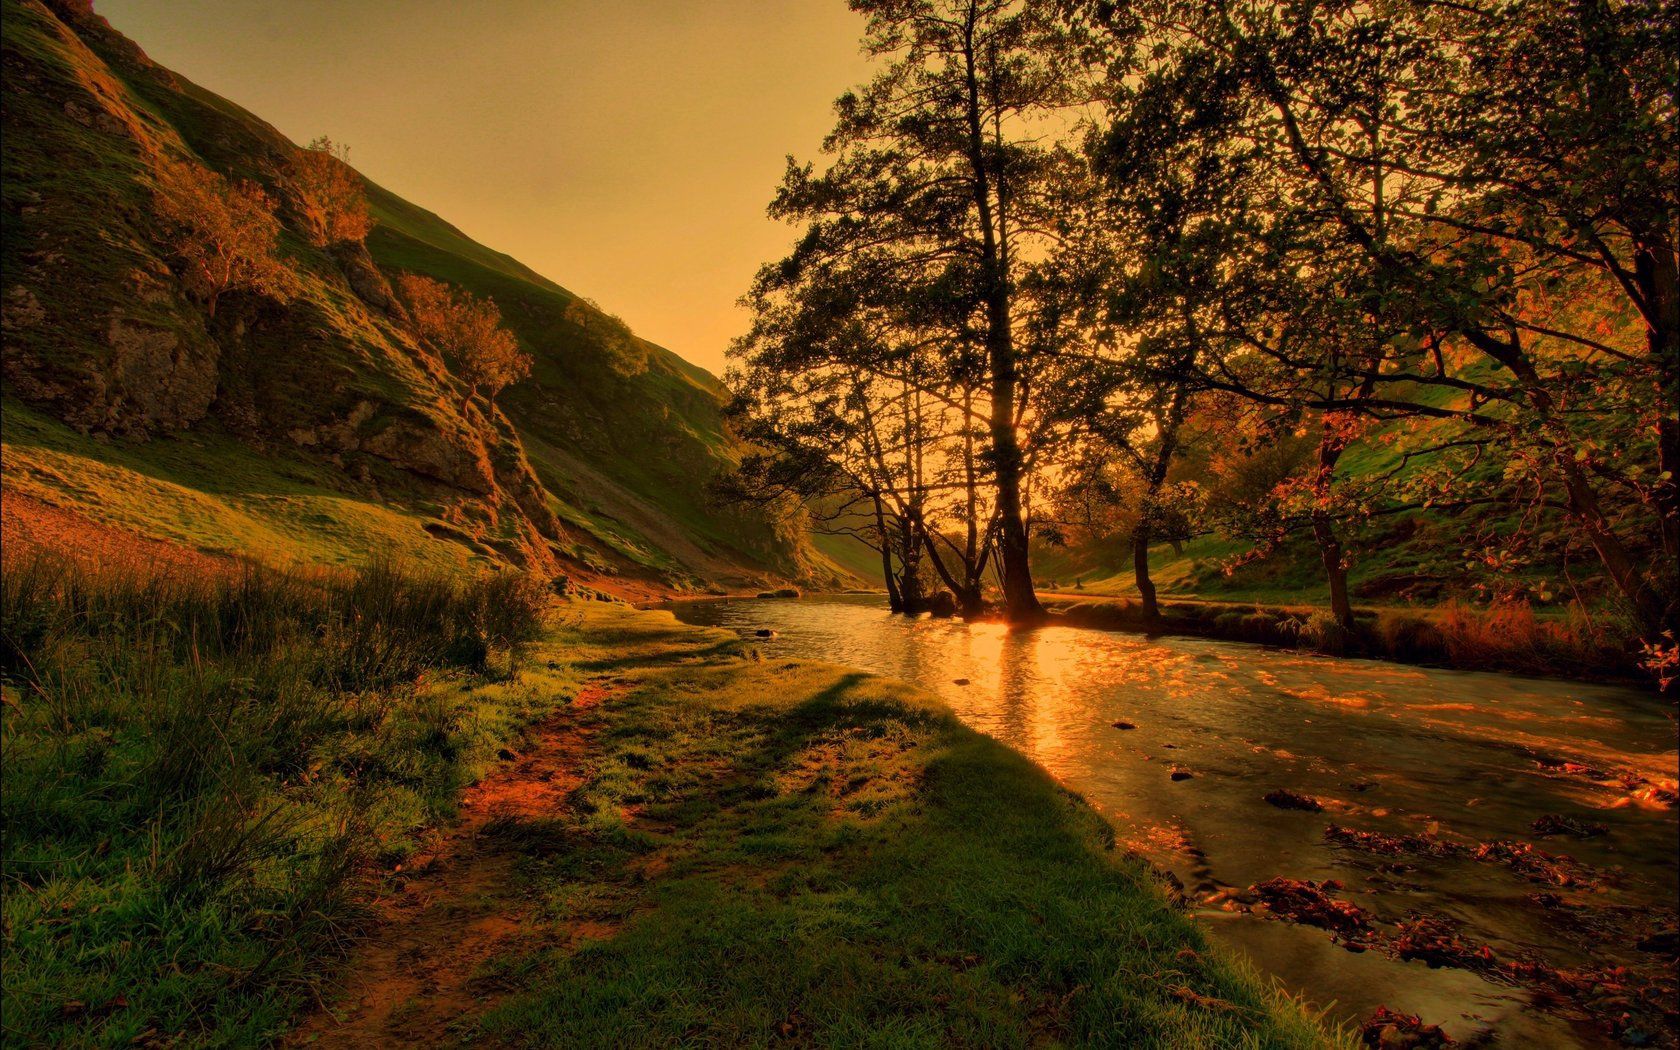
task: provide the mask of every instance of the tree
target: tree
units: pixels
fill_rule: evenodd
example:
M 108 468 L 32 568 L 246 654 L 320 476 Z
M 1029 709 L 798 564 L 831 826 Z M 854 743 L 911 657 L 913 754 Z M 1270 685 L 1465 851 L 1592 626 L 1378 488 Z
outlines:
M 893 611 L 916 613 L 927 607 L 921 568 L 924 556 L 939 557 L 934 545 L 935 486 L 927 464 L 946 437 L 953 413 L 929 391 L 937 382 L 928 373 L 938 366 L 935 293 L 926 287 L 907 288 L 879 280 L 880 253 L 859 254 L 843 263 L 827 260 L 797 268 L 765 266 L 744 302 L 753 310 L 753 327 L 730 351 L 737 363 L 726 378 L 735 395 L 729 411 L 740 435 L 762 452 L 747 457 L 732 482 L 733 492 L 763 503 L 783 495 L 824 508 L 819 521 L 865 540 L 881 554 L 883 573 Z M 968 591 L 954 587 L 966 612 L 979 611 L 978 582 Z M 936 560 L 942 578 L 949 571 Z
M 1214 361 L 1272 359 L 1267 380 L 1283 380 L 1291 370 L 1310 382 L 1258 388 L 1230 374 L 1209 374 L 1213 387 L 1242 393 L 1278 410 L 1322 415 L 1328 479 L 1345 435 L 1361 421 L 1426 420 L 1424 444 L 1402 452 L 1409 464 L 1436 456 L 1438 490 L 1423 492 L 1422 476 L 1399 479 L 1428 502 L 1527 504 L 1529 521 L 1560 512 L 1593 549 L 1649 641 L 1675 629 L 1680 597 L 1676 584 L 1675 433 L 1674 263 L 1676 216 L 1674 8 L 1653 3 L 1616 5 L 1529 0 L 1483 5 L 1442 5 L 1419 0 L 1337 0 L 1300 19 L 1294 9 L 1211 0 L 1142 0 L 1123 9 L 1089 5 L 1110 22 L 1124 74 L 1114 78 L 1116 127 L 1138 110 L 1155 113 L 1108 143 L 1134 164 L 1194 143 L 1250 180 L 1236 199 L 1253 224 L 1215 254 L 1218 266 L 1254 272 L 1248 261 L 1263 257 L 1278 286 L 1300 294 L 1348 344 L 1317 338 L 1285 348 L 1267 335 L 1279 319 L 1304 313 L 1281 294 L 1265 310 L 1224 318 L 1224 332 L 1249 344 L 1245 353 Z M 1493 459 L 1506 467 L 1467 494 L 1468 472 L 1450 464 Z
M 564 309 L 563 318 L 580 329 L 591 339 L 597 352 L 616 376 L 629 377 L 641 374 L 647 369 L 648 353 L 646 344 L 634 334 L 626 322 L 617 316 L 607 312 L 593 300 L 578 297 L 571 300 Z
M 806 234 L 783 266 L 789 273 L 863 252 L 883 258 L 882 280 L 896 281 L 895 265 L 917 276 L 945 267 L 963 273 L 972 285 L 974 316 L 970 323 L 981 350 L 982 398 L 971 407 L 986 419 L 985 458 L 997 517 L 994 539 L 1008 616 L 1027 621 L 1043 614 L 1032 584 L 1029 560 L 1030 524 L 1026 496 L 1031 451 L 1025 438 L 1033 385 L 1033 361 L 1017 340 L 1030 304 L 1022 289 L 1023 261 L 1045 250 L 1053 222 L 1047 193 L 1062 159 L 1041 119 L 1079 99 L 1076 41 L 1047 0 L 853 0 L 853 7 L 868 18 L 864 49 L 887 64 L 870 82 L 836 102 L 837 122 L 824 147 L 833 160 L 822 173 L 791 162 L 771 215 L 804 225 Z
M 183 267 L 183 279 L 190 291 L 203 299 L 209 317 L 214 317 L 222 295 L 235 291 L 248 291 L 284 301 L 291 293 L 293 282 L 275 248 L 281 228 L 272 200 L 257 184 L 244 180 L 232 182 L 196 162 L 163 159 L 157 165 L 154 201 L 157 215 L 168 227 L 171 252 Z
M 1132 6 L 1119 28 L 1154 86 L 1201 80 L 1220 89 L 1189 132 L 1240 144 L 1265 183 L 1266 210 L 1317 229 L 1308 241 L 1337 255 L 1336 293 L 1388 338 L 1338 364 L 1345 381 L 1299 397 L 1297 408 L 1380 420 L 1405 415 L 1436 421 L 1434 446 L 1505 459 L 1504 484 L 1475 498 L 1512 503 L 1525 488 L 1534 519 L 1559 512 L 1596 554 L 1648 642 L 1679 630 L 1680 474 L 1680 357 L 1677 273 L 1676 9 L 1671 4 L 1527 1 L 1446 6 L 1418 0 L 1338 0 L 1297 19 L 1293 9 L 1213 0 L 1149 0 Z
M 318 247 L 365 241 L 372 224 L 361 179 L 348 162 L 349 148 L 323 135 L 315 139 L 293 156 L 291 183 L 296 195 L 299 219 L 311 243 Z
M 481 392 L 492 400 L 501 389 L 527 375 L 531 367 L 531 356 L 522 350 L 515 335 L 502 326 L 501 313 L 492 300 L 478 298 L 466 291 L 421 275 L 405 272 L 398 282 L 419 336 L 443 355 L 452 372 L 468 388 L 463 408 Z

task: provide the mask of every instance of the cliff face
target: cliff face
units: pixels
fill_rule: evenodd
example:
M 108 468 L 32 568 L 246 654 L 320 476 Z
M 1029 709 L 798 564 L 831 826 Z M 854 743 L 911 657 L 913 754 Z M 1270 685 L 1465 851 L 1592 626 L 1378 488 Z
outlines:
M 260 454 L 308 464 L 312 485 L 402 509 L 424 537 L 460 544 L 469 558 L 586 567 L 680 586 L 810 574 L 805 541 L 755 516 L 710 505 L 704 483 L 738 455 L 721 419 L 721 389 L 712 377 L 633 335 L 569 292 L 372 183 L 365 186 L 375 225 L 366 243 L 315 248 L 296 219 L 303 210 L 292 177 L 298 147 L 256 117 L 157 65 L 81 3 L 4 0 L 4 375 L 6 397 L 108 447 L 188 440 L 234 441 Z M 286 295 L 229 292 L 211 310 L 187 289 L 155 205 L 160 165 L 186 161 L 260 186 L 276 203 Z M 402 272 L 422 273 L 493 299 L 533 360 L 532 374 L 492 402 L 470 396 L 416 336 L 391 283 Z M 29 470 L 32 493 L 52 499 L 51 469 Z

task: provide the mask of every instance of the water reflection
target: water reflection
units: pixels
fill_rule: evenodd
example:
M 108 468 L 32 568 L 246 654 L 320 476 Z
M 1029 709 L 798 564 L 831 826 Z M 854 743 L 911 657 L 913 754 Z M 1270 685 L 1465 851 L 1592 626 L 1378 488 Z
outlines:
M 1199 899 L 1282 875 L 1344 882 L 1344 896 L 1392 921 L 1415 912 L 1445 916 L 1504 954 L 1539 956 L 1560 967 L 1652 962 L 1591 921 L 1575 932 L 1533 901 L 1541 887 L 1506 868 L 1464 861 L 1412 864 L 1333 847 L 1323 833 L 1328 822 L 1392 834 L 1434 834 L 1469 843 L 1532 838 L 1530 823 L 1546 813 L 1607 827 L 1607 835 L 1583 841 L 1546 839 L 1539 845 L 1609 874 L 1607 883 L 1576 895 L 1589 916 L 1673 912 L 1676 891 L 1674 810 L 1640 791 L 1675 780 L 1674 729 L 1660 702 L 1633 690 L 1323 658 L 1198 639 L 1148 639 L 1055 626 L 1033 630 L 891 617 L 871 598 L 686 603 L 675 610 L 686 623 L 778 631 L 767 652 L 831 661 L 913 681 L 939 694 L 966 722 L 1028 753 L 1114 821 L 1124 842 L 1172 870 Z M 1366 1017 L 1380 1004 L 1424 1015 L 1461 1037 L 1491 1031 L 1491 1045 L 1593 1045 L 1600 1037 L 1564 1010 L 1535 1012 L 1520 991 L 1465 972 L 1344 951 L 1317 930 L 1207 909 L 1211 930 L 1344 1019 Z M 1262 799 L 1277 788 L 1319 799 L 1322 814 L 1277 809 Z

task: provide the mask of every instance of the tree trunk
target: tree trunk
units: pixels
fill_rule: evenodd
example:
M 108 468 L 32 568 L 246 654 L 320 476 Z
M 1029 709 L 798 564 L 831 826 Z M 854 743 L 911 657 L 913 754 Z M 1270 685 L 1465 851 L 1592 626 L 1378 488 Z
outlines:
M 904 611 L 902 597 L 897 587 L 893 570 L 891 553 L 892 545 L 889 531 L 886 525 L 881 498 L 877 495 L 872 497 L 875 519 L 880 540 L 880 551 L 884 584 L 887 590 L 890 612 L 897 613 Z
M 1599 502 L 1597 494 L 1569 450 L 1559 449 L 1553 454 L 1562 478 L 1571 516 L 1584 531 L 1611 579 L 1623 596 L 1647 640 L 1655 640 L 1666 630 L 1676 630 L 1673 607 L 1649 585 L 1641 569 L 1612 530 Z
M 1146 522 L 1141 521 L 1133 533 L 1132 546 L 1134 573 L 1146 620 L 1152 624 L 1158 622 L 1160 618 L 1156 588 L 1150 577 L 1149 560 L 1150 528 Z
M 1348 592 L 1346 565 L 1343 556 L 1342 544 L 1336 534 L 1333 523 L 1327 513 L 1315 512 L 1312 516 L 1312 528 L 1329 584 L 1330 600 L 1332 615 L 1343 628 L 1352 630 L 1353 614 Z
M 1658 379 L 1657 405 L 1659 410 L 1657 422 L 1658 470 L 1665 476 L 1654 485 L 1653 501 L 1660 521 L 1661 543 L 1668 571 L 1658 584 L 1664 591 L 1659 598 L 1666 608 L 1662 616 L 1666 629 L 1680 637 L 1680 579 L 1675 578 L 1680 564 L 1680 279 L 1673 251 L 1663 246 L 1639 246 L 1635 256 L 1636 278 L 1651 307 L 1647 335 L 1648 353 L 1656 368 Z
M 1006 613 L 1011 622 L 1024 622 L 1042 618 L 1043 610 L 1036 596 L 1031 574 L 1029 539 L 1022 509 L 1021 492 L 1021 456 L 1013 419 L 1014 384 L 1011 361 L 1008 377 L 995 379 L 992 435 L 996 465 L 999 508 L 998 555 Z
M 920 574 L 920 551 L 921 541 L 913 524 L 907 516 L 900 519 L 901 549 L 901 561 L 902 569 L 899 587 L 904 613 L 914 615 L 926 610 L 926 600 L 922 590 Z
M 1174 388 L 1166 413 L 1156 413 L 1158 434 L 1154 456 L 1148 461 L 1145 479 L 1145 491 L 1137 525 L 1133 531 L 1132 548 L 1135 577 L 1146 619 L 1152 624 L 1160 619 L 1156 589 L 1150 576 L 1149 546 L 1153 538 L 1158 496 L 1166 478 L 1173 457 L 1176 453 L 1177 441 L 1185 410 L 1187 391 L 1182 381 Z
M 986 345 L 990 375 L 991 410 L 989 424 L 995 470 L 999 520 L 997 541 L 999 569 L 1007 618 L 1014 622 L 1028 622 L 1044 617 L 1031 578 L 1029 539 L 1022 506 L 1021 487 L 1023 460 L 1015 418 L 1018 387 L 1017 359 L 1012 334 L 1010 277 L 1006 260 L 1007 234 L 992 206 L 993 179 L 985 160 L 985 142 L 974 39 L 974 12 L 971 8 L 965 36 L 964 56 L 967 94 L 968 152 L 974 199 L 981 232 L 982 279 L 987 312 Z
M 1334 478 L 1334 470 L 1345 443 L 1327 419 L 1319 448 L 1317 473 L 1314 479 L 1314 495 L 1316 506 L 1311 514 L 1312 530 L 1328 580 L 1332 615 L 1344 629 L 1352 630 L 1353 614 L 1348 593 L 1346 564 L 1342 543 L 1336 532 L 1334 521 L 1325 507 Z

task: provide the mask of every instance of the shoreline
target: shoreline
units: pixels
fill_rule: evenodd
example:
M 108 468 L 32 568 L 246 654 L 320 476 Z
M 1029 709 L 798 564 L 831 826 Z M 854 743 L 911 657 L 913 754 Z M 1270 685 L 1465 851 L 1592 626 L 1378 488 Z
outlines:
M 1326 651 L 1303 643 L 1283 623 L 1326 611 L 1312 606 L 1270 606 L 1199 599 L 1163 599 L 1161 623 L 1149 626 L 1140 619 L 1133 599 L 1113 596 L 1080 596 L 1052 592 L 1039 595 L 1048 615 L 1042 624 L 1155 637 L 1197 638 L 1314 655 L 1337 660 L 1359 660 L 1452 671 L 1632 688 L 1658 698 L 1665 696 L 1647 677 L 1604 670 L 1602 666 L 1584 667 L 1574 674 L 1555 666 L 1520 665 L 1506 658 L 1460 661 L 1433 653 L 1434 658 L 1410 657 L 1404 652 L 1368 651 L 1373 634 L 1356 635 L 1342 651 Z M 677 603 L 752 600 L 799 600 L 794 598 L 766 598 L 754 593 L 681 595 L 634 603 L 637 609 L 658 610 Z M 1370 632 L 1377 618 L 1388 612 L 1423 621 L 1431 610 L 1356 610 L 1356 624 Z M 800 598 L 879 596 L 885 608 L 885 591 L 846 590 L 804 592 Z M 1001 616 L 986 616 L 972 622 L 1000 622 Z M 1184 612 L 1191 609 L 1214 615 L 1186 616 Z M 1227 620 L 1228 628 L 1220 630 L 1220 618 Z M 1256 622 L 1256 614 L 1268 622 Z M 1232 615 L 1243 619 L 1232 623 Z

